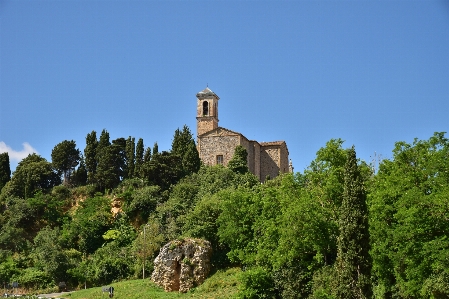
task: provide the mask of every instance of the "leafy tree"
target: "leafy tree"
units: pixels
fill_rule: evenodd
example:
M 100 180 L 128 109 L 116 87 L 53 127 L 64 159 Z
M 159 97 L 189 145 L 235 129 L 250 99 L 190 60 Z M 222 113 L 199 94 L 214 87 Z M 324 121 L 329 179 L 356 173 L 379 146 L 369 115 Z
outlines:
M 235 148 L 235 151 L 233 157 L 228 163 L 228 168 L 237 173 L 243 174 L 249 171 L 248 169 L 247 162 L 247 157 L 248 155 L 246 150 L 243 146 L 239 145 Z
M 76 147 L 76 143 L 72 140 L 70 141 L 64 140 L 53 148 L 51 155 L 52 159 L 52 163 L 55 168 L 58 172 L 63 174 L 64 178 L 64 183 L 68 184 L 67 183 L 71 173 L 78 164 L 80 159 L 80 151 Z
M 156 206 L 162 202 L 162 197 L 160 193 L 161 190 L 159 186 L 148 186 L 141 189 L 139 189 L 133 192 L 130 202 L 126 204 L 125 210 L 127 214 L 134 218 L 135 217 L 140 216 L 141 219 L 146 222 L 150 214 L 154 212 L 156 208 Z
M 137 143 L 136 148 L 135 163 L 134 176 L 137 177 L 141 178 L 141 167 L 144 161 L 144 148 L 143 139 L 141 138 L 140 137 Z
M 68 245 L 74 247 L 81 252 L 91 254 L 95 252 L 104 242 L 103 236 L 112 226 L 112 221 L 113 221 L 110 204 L 110 200 L 106 197 L 96 196 L 97 197 L 87 199 L 81 203 L 70 221 L 67 221 L 63 226 L 63 239 Z
M 36 154 L 31 154 L 22 160 L 18 165 L 10 181 L 5 186 L 3 189 L 2 196 L 4 198 L 9 196 L 13 196 L 23 198 L 33 197 L 33 194 L 37 191 L 47 191 L 61 182 L 59 175 L 54 170 L 52 164 L 48 162 L 43 158 Z
M 165 240 L 163 235 L 161 233 L 161 228 L 159 222 L 155 219 L 150 219 L 146 224 L 141 227 L 141 232 L 135 240 L 132 247 L 132 251 L 137 257 L 139 261 L 138 266 L 139 264 L 138 272 L 144 274 L 142 273 L 143 265 L 147 274 L 151 273 L 153 266 L 154 255 L 158 251 Z
M 415 139 L 412 144 L 404 142 L 396 142 L 392 160 L 383 160 L 370 188 L 369 200 L 370 212 L 370 234 L 372 239 L 373 275 L 376 296 L 390 298 L 445 298 L 449 296 L 449 264 L 447 258 L 449 254 L 449 241 L 447 237 L 449 226 L 447 219 L 449 188 L 449 142 L 444 133 L 436 133 L 427 140 L 421 140 Z
M 264 269 L 260 267 L 256 267 L 242 273 L 240 277 L 241 284 L 239 288 L 240 291 L 237 298 L 246 299 L 269 298 L 275 298 L 276 296 L 274 283 L 270 273 Z
M 88 178 L 87 182 L 91 184 L 95 182 L 95 178 L 97 163 L 96 157 L 97 151 L 98 142 L 96 137 L 96 133 L 97 132 L 93 131 L 87 135 L 86 138 L 86 146 L 84 152 L 86 167 Z
M 89 262 L 89 280 L 96 285 L 108 284 L 114 281 L 130 278 L 134 273 L 134 268 L 135 258 L 132 254 L 130 247 L 121 247 L 115 242 L 111 242 L 100 248 L 91 256 L 91 260 Z
M 348 158 L 345 166 L 344 189 L 342 204 L 340 209 L 338 247 L 338 251 L 336 265 L 338 284 L 336 292 L 337 298 L 371 298 L 372 292 L 370 277 L 371 267 L 371 259 L 369 253 L 370 245 L 369 240 L 368 219 L 368 215 L 366 203 L 366 195 L 362 178 L 357 163 L 355 150 L 353 146 L 348 152 Z
M 35 267 L 43 271 L 53 278 L 54 281 L 62 281 L 66 279 L 67 262 L 61 245 L 59 241 L 59 228 L 52 229 L 47 227 L 40 231 L 34 239 L 34 246 L 32 254 Z
M 10 180 L 11 172 L 10 167 L 9 154 L 6 152 L 0 154 L 0 191 L 6 183 Z

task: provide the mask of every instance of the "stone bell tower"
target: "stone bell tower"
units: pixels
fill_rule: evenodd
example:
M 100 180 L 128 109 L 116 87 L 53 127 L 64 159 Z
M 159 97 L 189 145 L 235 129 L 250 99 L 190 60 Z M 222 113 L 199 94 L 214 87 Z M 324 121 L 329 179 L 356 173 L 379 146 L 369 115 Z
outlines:
M 213 91 L 206 87 L 205 89 L 197 93 L 196 98 L 197 96 L 197 137 L 205 133 L 215 129 L 218 127 L 218 102 L 219 98 Z

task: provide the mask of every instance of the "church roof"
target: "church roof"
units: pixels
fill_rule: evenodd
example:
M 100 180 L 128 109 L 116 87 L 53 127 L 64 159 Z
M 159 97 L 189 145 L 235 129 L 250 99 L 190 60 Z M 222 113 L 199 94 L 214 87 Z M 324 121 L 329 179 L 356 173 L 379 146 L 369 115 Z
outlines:
M 210 131 L 204 133 L 198 136 L 199 137 L 205 136 L 209 134 L 213 134 L 215 132 L 226 132 L 237 135 L 240 135 L 246 138 L 243 134 L 221 127 L 218 127 Z
M 274 141 L 272 142 L 260 142 L 260 145 L 263 146 L 278 145 L 282 145 L 282 144 L 286 142 L 284 141 Z
M 203 97 L 210 96 L 214 96 L 218 98 L 218 97 L 212 90 L 207 87 L 205 89 L 197 93 L 197 97 Z

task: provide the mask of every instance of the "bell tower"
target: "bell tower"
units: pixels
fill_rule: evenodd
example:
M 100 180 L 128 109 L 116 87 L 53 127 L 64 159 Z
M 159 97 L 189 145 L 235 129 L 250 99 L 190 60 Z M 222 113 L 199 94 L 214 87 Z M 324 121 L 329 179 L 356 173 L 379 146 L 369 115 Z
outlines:
M 219 98 L 213 91 L 206 87 L 205 89 L 197 93 L 196 98 L 197 96 L 197 136 L 199 136 L 218 127 L 218 102 Z

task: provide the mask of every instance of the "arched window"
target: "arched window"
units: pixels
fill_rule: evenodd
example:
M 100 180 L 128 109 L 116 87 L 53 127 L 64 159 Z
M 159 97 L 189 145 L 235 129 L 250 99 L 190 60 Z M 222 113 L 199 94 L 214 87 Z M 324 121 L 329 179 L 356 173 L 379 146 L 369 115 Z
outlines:
M 209 114 L 209 106 L 207 101 L 204 101 L 203 104 L 203 115 L 206 116 Z

